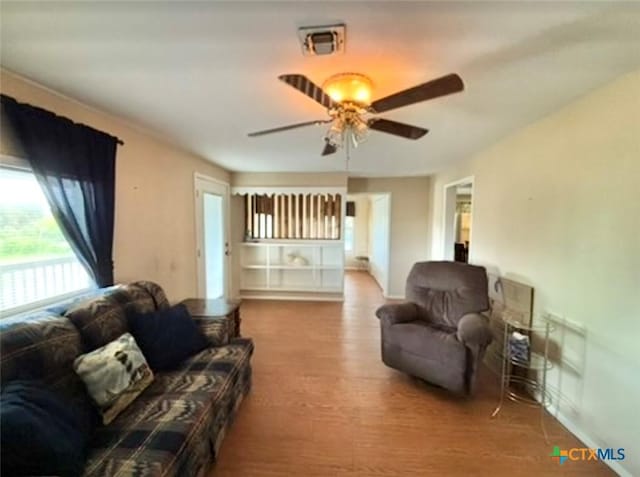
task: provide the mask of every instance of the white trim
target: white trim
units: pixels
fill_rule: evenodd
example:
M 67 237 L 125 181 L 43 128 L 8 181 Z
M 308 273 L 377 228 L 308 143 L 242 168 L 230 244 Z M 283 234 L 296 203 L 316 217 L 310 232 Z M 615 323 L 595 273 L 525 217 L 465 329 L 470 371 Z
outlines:
M 472 264 L 472 254 L 474 223 L 475 214 L 474 213 L 474 205 L 476 198 L 476 193 L 475 176 L 472 175 L 446 184 L 443 187 L 442 221 L 441 246 L 440 255 L 441 259 L 446 260 L 450 259 L 446 255 L 447 209 L 447 190 L 451 187 L 463 184 L 471 184 L 472 191 L 471 208 L 471 228 L 469 238 L 469 244 L 470 242 L 468 262 Z
M 222 185 L 228 188 L 230 186 L 229 182 L 198 172 L 194 172 L 194 181 L 198 179 L 205 181 L 212 182 Z
M 262 294 L 248 291 L 244 293 L 240 292 L 240 299 L 269 300 L 287 301 L 328 302 L 344 302 L 344 296 L 336 293 L 328 294 L 324 296 L 315 294 L 297 295 L 281 294 L 277 295 L 269 294 Z
M 77 296 L 79 297 L 93 290 L 100 290 L 95 286 L 76 290 L 40 300 L 4 310 L 0 311 L 0 318 L 5 319 L 20 315 L 27 313 L 35 312 L 46 309 L 48 307 L 62 301 L 73 298 Z
M 399 300 L 405 300 L 405 296 L 403 295 L 384 295 L 382 296 L 386 299 Z
M 280 187 L 258 186 L 233 186 L 231 189 L 231 195 L 258 194 L 314 194 L 318 193 L 341 194 L 347 195 L 347 187 L 325 187 L 321 186 L 299 187 Z
M 586 447 L 593 449 L 601 447 L 598 443 L 587 434 L 573 421 L 566 415 L 558 410 L 557 405 L 552 404 L 546 407 L 546 409 L 552 417 L 553 417 L 558 421 L 571 433 L 578 439 L 584 443 Z M 610 468 L 621 477 L 633 477 L 631 473 L 624 468 L 618 461 L 605 460 L 600 462 L 602 462 Z
M 5 154 L 0 154 L 0 167 L 4 167 L 8 168 L 15 169 L 32 172 L 32 168 L 30 163 L 27 159 L 17 156 Z

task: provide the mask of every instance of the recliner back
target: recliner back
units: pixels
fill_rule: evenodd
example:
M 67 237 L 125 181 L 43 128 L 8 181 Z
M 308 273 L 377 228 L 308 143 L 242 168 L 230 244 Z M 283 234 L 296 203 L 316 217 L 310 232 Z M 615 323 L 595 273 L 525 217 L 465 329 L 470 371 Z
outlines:
M 454 262 L 440 261 L 416 262 L 408 275 L 406 286 L 406 299 L 420 306 L 426 314 L 429 320 L 452 327 L 456 327 L 461 317 L 468 313 L 478 313 L 489 309 L 487 275 L 484 267 Z

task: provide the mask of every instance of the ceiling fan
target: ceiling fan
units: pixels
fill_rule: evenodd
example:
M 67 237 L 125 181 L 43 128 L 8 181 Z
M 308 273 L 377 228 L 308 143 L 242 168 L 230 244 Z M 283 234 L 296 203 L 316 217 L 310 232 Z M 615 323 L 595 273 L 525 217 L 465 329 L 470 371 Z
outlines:
M 300 123 L 249 133 L 249 138 L 312 125 L 331 124 L 324 138 L 325 142 L 322 156 L 335 153 L 338 148 L 352 144 L 356 146 L 366 138 L 370 129 L 414 140 L 419 139 L 427 133 L 427 129 L 377 117 L 369 116 L 461 91 L 465 88 L 462 79 L 456 74 L 450 74 L 393 94 L 371 102 L 372 81 L 364 75 L 355 73 L 342 73 L 331 77 L 320 87 L 303 75 L 297 74 L 284 74 L 277 78 L 311 98 L 326 108 L 329 118 Z

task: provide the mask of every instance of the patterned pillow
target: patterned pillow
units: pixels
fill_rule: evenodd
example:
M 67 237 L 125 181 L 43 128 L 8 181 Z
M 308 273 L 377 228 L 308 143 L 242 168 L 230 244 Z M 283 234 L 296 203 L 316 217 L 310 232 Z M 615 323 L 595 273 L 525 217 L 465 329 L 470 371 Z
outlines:
M 89 353 L 78 356 L 74 362 L 74 369 L 84 382 L 90 395 L 99 408 L 102 414 L 104 425 L 108 424 L 134 400 L 154 380 L 153 373 L 131 334 L 126 333 L 115 340 Z

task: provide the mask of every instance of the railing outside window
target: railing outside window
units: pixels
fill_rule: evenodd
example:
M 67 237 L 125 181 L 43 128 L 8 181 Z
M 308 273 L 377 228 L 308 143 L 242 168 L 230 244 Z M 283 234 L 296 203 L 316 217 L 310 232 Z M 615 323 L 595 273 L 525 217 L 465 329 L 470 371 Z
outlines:
M 0 312 L 20 307 L 27 304 L 44 301 L 44 300 L 91 287 L 92 283 L 84 268 L 78 261 L 75 256 L 29 261 L 0 265 Z

